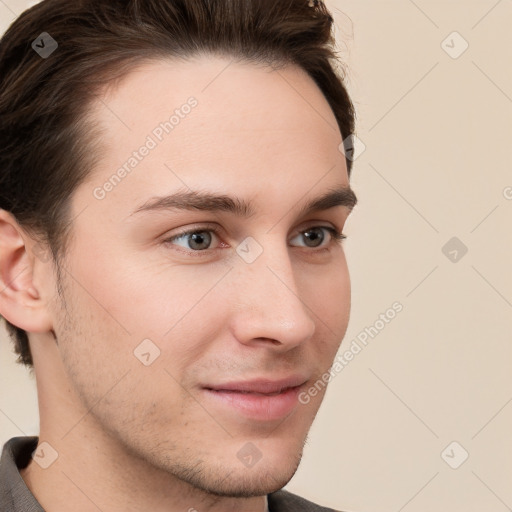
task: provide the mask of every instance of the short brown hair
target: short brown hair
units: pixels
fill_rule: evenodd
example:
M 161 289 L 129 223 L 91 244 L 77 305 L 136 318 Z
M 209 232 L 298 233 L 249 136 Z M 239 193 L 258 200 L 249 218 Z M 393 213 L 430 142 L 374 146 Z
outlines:
M 334 114 L 344 141 L 354 133 L 355 115 L 353 105 L 344 85 L 344 70 L 340 71 L 334 46 L 333 19 L 323 2 L 316 0 L 44 0 L 20 15 L 1 38 L 0 47 L 0 208 L 12 213 L 20 225 L 47 245 L 57 266 L 64 253 L 71 223 L 69 216 L 70 197 L 94 167 L 98 154 L 93 149 L 98 140 L 93 121 L 87 117 L 87 109 L 102 87 L 125 75 L 137 64 L 150 59 L 176 56 L 184 58 L 199 54 L 220 54 L 245 61 L 272 64 L 295 64 L 307 72 L 322 91 Z M 7 329 L 14 342 L 19 362 L 31 367 L 33 363 L 26 332 L 6 321 Z M 58 43 L 57 49 L 45 58 L 38 54 L 32 44 L 43 30 Z M 352 162 L 347 159 L 349 177 Z

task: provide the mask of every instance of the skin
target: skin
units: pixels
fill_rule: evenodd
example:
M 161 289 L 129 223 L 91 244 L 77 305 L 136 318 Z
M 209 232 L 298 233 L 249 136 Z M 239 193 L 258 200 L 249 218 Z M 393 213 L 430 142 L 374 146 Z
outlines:
M 291 65 L 278 71 L 253 64 L 231 62 L 225 58 L 204 56 L 185 62 L 153 61 L 131 72 L 116 88 L 106 91 L 90 111 L 104 130 L 101 161 L 71 198 L 72 236 L 63 265 L 60 297 L 57 291 L 55 263 L 33 256 L 34 241 L 7 212 L 0 212 L 2 291 L 0 298 L 1 315 L 29 332 L 37 382 L 40 413 L 40 443 L 47 442 L 58 452 L 58 459 L 45 470 L 32 461 L 20 474 L 43 507 L 54 512 L 67 511 L 71 502 L 75 511 L 235 511 L 265 511 L 265 495 L 283 487 L 297 470 L 308 431 L 325 394 L 322 390 L 305 405 L 298 404 L 286 418 L 260 422 L 207 400 L 202 384 L 263 378 L 275 379 L 297 373 L 307 376 L 306 390 L 330 367 L 347 328 L 350 309 L 350 281 L 343 246 L 325 231 L 321 247 L 308 247 L 303 232 L 320 225 L 342 230 L 351 210 L 343 205 L 299 216 L 301 205 L 335 187 L 349 185 L 345 160 L 338 147 L 342 140 L 332 111 L 315 83 L 300 69 Z M 236 196 L 253 202 L 255 213 L 247 219 L 227 212 L 181 211 L 131 212 L 152 197 L 190 188 Z M 102 200 L 94 198 L 93 189 L 103 184 L 145 140 L 154 128 L 192 95 L 199 105 Z M 210 250 L 191 256 L 190 237 L 164 243 L 180 229 L 200 227 L 206 223 L 217 225 L 220 235 L 212 234 Z M 246 263 L 235 250 L 248 237 L 253 237 L 264 250 L 254 262 Z M 143 339 L 151 339 L 161 354 L 147 367 L 133 353 Z M 249 441 L 257 447 L 262 457 L 253 467 L 246 467 L 236 455 Z

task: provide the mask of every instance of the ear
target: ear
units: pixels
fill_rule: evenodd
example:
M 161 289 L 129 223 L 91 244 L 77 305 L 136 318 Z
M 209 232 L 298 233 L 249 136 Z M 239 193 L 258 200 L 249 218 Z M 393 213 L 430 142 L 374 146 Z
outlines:
M 38 246 L 34 241 L 19 225 L 13 215 L 4 210 L 0 209 L 0 315 L 14 325 L 28 332 L 46 332 L 52 329 L 51 317 L 47 307 L 46 295 L 34 278 L 36 274 L 52 271 L 52 262 L 45 255 L 44 251 L 37 251 Z

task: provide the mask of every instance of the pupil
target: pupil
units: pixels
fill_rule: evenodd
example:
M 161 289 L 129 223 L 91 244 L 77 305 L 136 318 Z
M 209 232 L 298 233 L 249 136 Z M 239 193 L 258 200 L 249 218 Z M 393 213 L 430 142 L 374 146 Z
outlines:
M 306 240 L 315 242 L 315 240 L 319 240 L 319 242 L 315 244 L 311 245 L 309 245 L 307 241 L 306 244 L 311 247 L 315 247 L 322 244 L 324 236 L 322 231 L 318 228 L 314 228 L 305 232 L 304 235 L 306 238 Z
M 207 239 L 212 238 L 206 233 L 208 232 L 199 232 L 197 233 L 193 233 L 189 242 L 189 244 L 190 248 L 195 249 L 203 249 L 208 247 L 201 247 L 199 246 L 203 243 L 205 238 L 207 242 L 206 244 L 208 246 L 209 244 L 209 240 Z M 199 247 L 196 245 L 198 243 Z

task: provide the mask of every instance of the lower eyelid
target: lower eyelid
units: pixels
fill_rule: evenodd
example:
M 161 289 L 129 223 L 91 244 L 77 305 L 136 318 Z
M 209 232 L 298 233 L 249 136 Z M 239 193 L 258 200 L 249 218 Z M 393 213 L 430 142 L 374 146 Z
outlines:
M 220 230 L 209 227 L 201 227 L 175 234 L 167 238 L 162 242 L 174 246 L 176 251 L 181 252 L 188 255 L 192 255 L 200 257 L 201 255 L 208 254 L 219 249 L 229 247 L 229 245 L 222 241 L 220 234 Z M 220 246 L 201 250 L 188 249 L 174 243 L 175 239 L 184 238 L 189 235 L 201 232 L 212 232 L 219 240 L 219 245 Z M 328 231 L 331 237 L 330 243 L 340 243 L 347 237 L 332 226 L 319 226 L 311 226 L 296 232 L 293 238 L 299 236 L 308 231 L 316 228 Z M 304 245 L 294 246 L 295 247 L 323 250 L 321 249 L 327 250 L 330 244 L 328 243 L 318 247 L 309 247 Z

